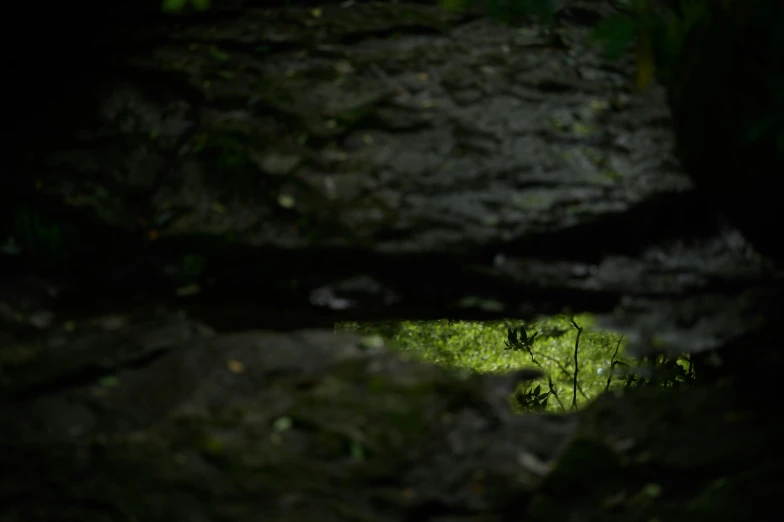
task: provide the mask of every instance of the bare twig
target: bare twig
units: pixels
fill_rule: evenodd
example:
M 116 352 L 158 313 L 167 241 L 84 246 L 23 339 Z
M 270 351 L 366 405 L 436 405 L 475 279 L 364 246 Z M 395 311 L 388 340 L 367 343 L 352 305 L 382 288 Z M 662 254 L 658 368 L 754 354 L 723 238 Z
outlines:
M 558 395 L 555 387 L 551 377 L 549 375 L 548 378 L 548 383 L 550 390 L 550 394 L 554 396 L 560 407 L 562 411 L 565 411 L 566 409 L 563 404 L 563 403 Z
M 567 367 L 555 358 L 542 353 L 537 353 L 536 356 L 543 358 L 550 361 L 555 364 L 562 373 L 567 377 L 571 376 L 571 371 L 569 371 Z M 588 395 L 584 391 L 578 382 L 577 387 L 580 394 L 586 399 L 588 399 Z M 534 353 L 531 353 L 533 358 Z
M 573 317 L 571 320 L 572 325 L 577 329 L 577 334 L 575 342 L 574 355 L 574 361 L 575 365 L 573 377 L 573 393 L 572 408 L 574 411 L 577 407 L 577 395 L 578 381 L 579 363 L 578 359 L 579 345 L 579 340 L 583 330 L 575 321 Z
M 556 388 L 552 380 L 552 377 L 547 373 L 548 379 L 548 383 L 550 390 L 550 395 L 554 396 L 560 407 L 562 411 L 566 410 L 563 403 L 557 393 Z M 531 349 L 528 352 L 532 362 L 536 365 L 541 369 L 544 370 L 543 366 L 536 359 L 536 355 Z M 537 354 L 540 355 L 544 354 Z
M 615 367 L 618 362 L 616 359 L 623 336 L 620 336 L 616 344 L 615 350 L 611 359 L 611 364 L 609 373 L 605 389 L 605 392 L 607 392 L 610 386 Z

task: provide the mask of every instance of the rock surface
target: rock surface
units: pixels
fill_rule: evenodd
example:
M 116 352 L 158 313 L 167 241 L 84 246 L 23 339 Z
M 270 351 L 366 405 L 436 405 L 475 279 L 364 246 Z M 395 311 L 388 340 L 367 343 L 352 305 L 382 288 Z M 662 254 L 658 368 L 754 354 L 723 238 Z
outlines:
M 727 390 L 651 400 L 641 391 L 565 417 L 512 416 L 506 402 L 515 377 L 468 377 L 410 362 L 324 328 L 339 320 L 449 317 L 479 319 L 587 310 L 629 334 L 633 349 L 682 351 L 770 342 L 782 276 L 707 210 L 673 159 L 668 114 L 660 91 L 635 92 L 625 63 L 610 63 L 587 43 L 589 28 L 571 22 L 560 29 L 563 45 L 554 47 L 537 26 L 503 27 L 473 15 L 447 15 L 429 5 L 364 3 L 266 9 L 231 1 L 211 13 L 112 26 L 113 37 L 72 78 L 89 78 L 52 95 L 49 118 L 20 127 L 11 183 L 2 186 L 4 254 L 0 258 L 0 465 L 16 475 L 0 487 L 3 520 L 206 520 L 509 521 L 522 519 L 576 520 L 560 506 L 579 505 L 580 520 L 650 520 L 648 483 L 674 476 L 681 453 L 701 445 L 688 434 L 726 433 L 757 479 L 782 467 L 761 455 L 773 430 L 764 416 Z M 723 469 L 702 464 L 694 455 L 693 489 L 684 497 L 665 488 L 663 520 L 705 520 L 732 499 L 747 507 L 740 463 Z M 732 495 L 700 493 L 727 473 Z M 610 474 L 587 494 L 568 485 L 596 480 L 597 469 Z M 645 451 L 654 453 L 655 472 L 634 465 Z M 672 453 L 645 433 L 672 436 Z M 617 411 L 633 411 L 627 424 L 606 421 Z M 635 485 L 622 495 L 616 487 L 631 476 Z M 715 460 L 722 448 L 707 446 L 704 459 Z M 763 434 L 757 446 L 748 445 L 748 430 Z M 728 403 L 738 415 L 723 425 Z
M 736 319 L 768 312 L 756 297 L 781 286 L 781 276 L 707 210 L 672 157 L 673 136 L 661 91 L 635 92 L 625 64 L 607 61 L 588 40 L 589 27 L 571 24 L 560 29 L 564 45 L 554 48 L 535 26 L 504 27 L 473 15 L 448 15 L 429 5 L 360 3 L 280 9 L 239 8 L 147 26 L 144 33 L 119 27 L 116 37 L 126 48 L 106 47 L 116 69 L 89 88 L 69 95 L 58 114 L 68 126 L 52 140 L 28 141 L 7 206 L 6 250 L 22 253 L 2 259 L 11 272 L 26 271 L 45 280 L 54 317 L 69 319 L 101 309 L 158 304 L 182 308 L 220 330 L 325 326 L 340 318 L 525 316 L 573 310 L 608 314 L 608 324 L 626 326 L 644 337 L 636 347 L 643 352 L 653 336 L 657 347 L 675 351 L 712 349 L 756 329 L 756 322 Z

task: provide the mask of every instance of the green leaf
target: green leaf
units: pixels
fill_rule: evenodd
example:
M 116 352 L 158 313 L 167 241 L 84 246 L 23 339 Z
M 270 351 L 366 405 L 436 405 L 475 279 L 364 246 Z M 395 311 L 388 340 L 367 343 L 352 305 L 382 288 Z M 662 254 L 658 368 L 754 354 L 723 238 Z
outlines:
M 541 385 L 537 385 L 533 392 L 533 395 L 539 395 L 541 391 Z

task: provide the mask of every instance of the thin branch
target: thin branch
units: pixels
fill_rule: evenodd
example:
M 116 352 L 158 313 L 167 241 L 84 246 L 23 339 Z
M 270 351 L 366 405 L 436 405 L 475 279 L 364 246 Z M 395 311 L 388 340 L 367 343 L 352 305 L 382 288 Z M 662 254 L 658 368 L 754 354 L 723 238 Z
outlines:
M 615 350 L 613 355 L 611 359 L 611 364 L 609 373 L 605 389 L 606 393 L 609 389 L 614 371 L 614 369 L 617 363 L 616 359 L 623 336 L 620 336 L 617 341 Z
M 572 374 L 571 373 L 566 366 L 557 359 L 553 357 L 547 355 L 537 351 L 536 356 L 540 357 L 550 361 L 556 365 L 562 372 L 568 376 Z
M 575 366 L 573 380 L 573 392 L 572 409 L 576 411 L 577 405 L 577 396 L 579 365 L 578 357 L 579 347 L 579 340 L 583 330 L 580 326 L 578 326 L 573 317 L 571 320 L 572 325 L 577 329 L 577 334 L 575 342 L 574 355 L 574 360 Z
M 567 411 L 562 401 L 558 395 L 550 374 L 547 374 L 548 378 L 548 384 L 550 389 L 550 393 L 554 396 L 560 407 L 562 411 Z M 540 362 L 536 360 L 536 355 L 548 358 L 550 358 L 540 353 L 534 353 L 533 350 L 529 350 L 528 353 L 532 362 L 537 366 L 544 371 L 544 368 Z M 581 393 L 585 394 L 581 390 Z
M 558 395 L 555 387 L 551 377 L 549 375 L 548 377 L 548 383 L 550 390 L 550 394 L 554 396 L 559 405 L 561 409 L 561 411 L 565 411 L 566 409 L 563 404 L 563 403 Z
M 544 358 L 554 363 L 563 374 L 568 377 L 572 375 L 566 366 L 556 359 L 543 353 L 537 352 L 536 356 Z M 577 386 L 579 393 L 586 399 L 588 399 L 588 395 L 584 391 L 578 382 Z M 533 356 L 533 352 L 531 355 Z

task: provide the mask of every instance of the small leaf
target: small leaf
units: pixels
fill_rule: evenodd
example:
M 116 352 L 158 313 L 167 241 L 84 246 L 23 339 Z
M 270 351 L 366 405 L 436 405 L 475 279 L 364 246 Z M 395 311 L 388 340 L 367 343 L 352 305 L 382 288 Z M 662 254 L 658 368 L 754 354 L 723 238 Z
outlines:
M 533 392 L 533 395 L 539 395 L 541 391 L 541 385 L 537 385 Z

